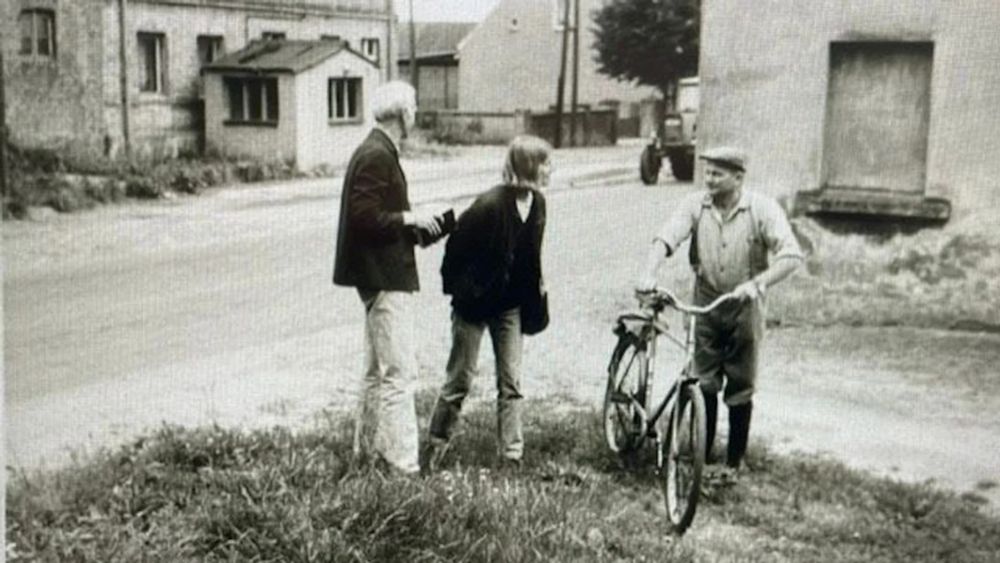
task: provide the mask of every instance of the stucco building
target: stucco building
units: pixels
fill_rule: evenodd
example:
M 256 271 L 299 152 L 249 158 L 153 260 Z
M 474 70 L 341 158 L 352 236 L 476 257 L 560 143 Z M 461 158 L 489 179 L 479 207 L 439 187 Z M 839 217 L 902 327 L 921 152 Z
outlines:
M 459 109 L 464 111 L 507 112 L 519 110 L 543 111 L 556 103 L 557 83 L 560 66 L 564 5 L 563 0 L 500 0 L 495 9 L 459 45 Z M 580 12 L 578 102 L 597 109 L 604 103 L 618 103 L 622 117 L 638 112 L 637 103 L 642 99 L 658 96 L 654 89 L 618 81 L 598 73 L 592 46 L 594 42 L 592 12 L 602 6 L 606 0 L 580 0 Z M 568 108 L 570 101 L 572 55 L 567 58 L 567 76 L 564 102 Z
M 8 123 L 13 140 L 18 144 L 118 154 L 127 138 L 135 152 L 164 152 L 169 155 L 202 148 L 205 110 L 200 67 L 259 38 L 343 41 L 372 61 L 382 81 L 393 74 L 395 23 L 391 0 L 7 0 L 0 3 L 0 17 Z
M 752 15 L 739 0 L 714 0 L 702 3 L 700 145 L 736 144 L 748 147 L 752 161 L 748 180 L 775 194 L 799 194 L 798 201 L 806 211 L 832 215 L 871 215 L 942 220 L 957 217 L 978 209 L 1000 210 L 1000 191 L 996 186 L 1000 167 L 1000 45 L 997 41 L 1000 13 L 994 1 L 902 0 L 888 3 L 858 0 L 824 3 L 775 0 L 755 3 Z
M 262 158 L 294 161 L 303 170 L 324 164 L 333 166 L 347 162 L 352 152 L 368 132 L 372 123 L 365 108 L 371 92 L 380 81 L 380 71 L 373 61 L 340 41 L 255 40 L 242 49 L 203 66 L 206 125 L 206 142 L 213 150 Z

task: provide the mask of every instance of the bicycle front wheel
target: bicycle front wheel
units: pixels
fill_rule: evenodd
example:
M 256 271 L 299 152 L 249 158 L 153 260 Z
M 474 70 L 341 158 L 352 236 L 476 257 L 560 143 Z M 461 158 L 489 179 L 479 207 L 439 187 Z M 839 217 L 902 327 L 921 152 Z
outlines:
M 668 422 L 669 426 L 663 448 L 664 467 L 661 471 L 661 485 L 665 498 L 667 514 L 673 531 L 681 535 L 690 525 L 694 517 L 700 493 L 702 475 L 705 461 L 706 419 L 704 399 L 697 384 L 681 384 L 677 397 Z
M 623 455 L 629 454 L 637 450 L 641 444 L 645 431 L 645 415 L 643 411 L 646 405 L 647 375 L 647 357 L 646 352 L 635 339 L 622 337 L 616 347 L 609 365 L 608 378 L 603 407 L 603 420 L 606 439 L 608 446 L 613 452 Z

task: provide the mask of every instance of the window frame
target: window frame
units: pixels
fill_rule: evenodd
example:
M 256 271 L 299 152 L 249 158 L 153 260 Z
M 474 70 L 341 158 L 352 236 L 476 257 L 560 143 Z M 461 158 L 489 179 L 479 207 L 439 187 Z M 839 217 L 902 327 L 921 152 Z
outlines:
M 378 66 L 381 67 L 381 43 L 379 37 L 366 37 L 361 39 L 360 48 L 363 55 Z M 374 54 L 370 53 L 374 45 Z
M 138 50 L 139 75 L 141 79 L 139 86 L 139 95 L 167 95 L 168 91 L 167 56 L 167 38 L 165 33 L 156 31 L 138 31 L 136 35 Z M 147 89 L 149 82 L 149 70 L 146 66 L 148 62 L 146 50 L 146 41 L 152 41 L 154 67 L 153 71 L 154 83 L 153 89 Z
M 327 102 L 328 106 L 327 116 L 329 124 L 334 125 L 362 123 L 364 113 L 363 78 L 359 76 L 342 76 L 338 77 L 329 77 L 328 82 Z M 347 98 L 343 101 L 347 111 L 347 115 L 339 116 L 335 115 L 340 106 L 337 102 L 337 84 L 343 84 Z M 350 85 L 355 85 L 353 100 L 354 113 L 350 115 L 351 104 Z
M 216 60 L 225 54 L 225 39 L 224 35 L 218 34 L 199 34 L 196 38 L 196 46 L 199 62 L 202 65 L 210 63 Z M 208 57 L 202 57 L 207 51 Z M 203 46 L 208 48 L 203 50 Z
M 222 79 L 227 111 L 227 117 L 224 121 L 224 125 L 234 125 L 268 127 L 277 127 L 280 120 L 280 87 L 279 78 L 275 76 L 263 76 L 225 75 Z M 235 90 L 238 86 L 239 106 L 233 103 Z M 255 106 L 259 115 L 254 117 Z
M 261 31 L 261 39 L 268 41 L 276 41 L 287 40 L 287 32 L 283 31 L 271 30 Z
M 57 50 L 57 36 L 56 13 L 53 9 L 32 7 L 22 9 L 18 14 L 17 25 L 20 44 L 18 48 L 18 54 L 25 57 L 44 58 L 56 59 Z M 46 34 L 45 53 L 39 48 L 41 39 L 39 32 L 40 24 L 44 24 Z M 30 35 L 26 37 L 23 29 L 25 20 L 30 20 Z M 28 48 L 25 50 L 26 40 Z

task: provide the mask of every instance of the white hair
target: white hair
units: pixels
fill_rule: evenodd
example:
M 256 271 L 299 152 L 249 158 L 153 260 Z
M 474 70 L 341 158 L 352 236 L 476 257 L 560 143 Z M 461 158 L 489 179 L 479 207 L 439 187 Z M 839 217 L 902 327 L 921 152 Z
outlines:
M 408 113 L 413 114 L 416 110 L 416 103 L 415 90 L 409 83 L 400 81 L 391 81 L 377 87 L 372 95 L 371 110 L 373 118 L 380 123 L 402 117 Z

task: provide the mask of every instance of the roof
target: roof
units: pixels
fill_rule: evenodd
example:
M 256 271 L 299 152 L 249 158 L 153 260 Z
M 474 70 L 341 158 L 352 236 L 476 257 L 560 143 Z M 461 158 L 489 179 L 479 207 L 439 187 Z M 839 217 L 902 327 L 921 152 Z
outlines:
M 203 71 L 238 70 L 256 72 L 284 72 L 299 73 L 315 66 L 342 51 L 347 51 L 367 61 L 371 61 L 339 41 L 319 40 L 308 41 L 304 40 L 253 40 L 245 47 L 237 51 L 229 53 L 214 61 L 203 66 Z
M 422 58 L 456 54 L 459 42 L 476 27 L 477 23 L 431 22 L 416 22 L 414 25 L 416 29 L 416 49 L 418 57 Z M 410 59 L 410 24 L 401 22 L 398 27 L 398 60 Z

